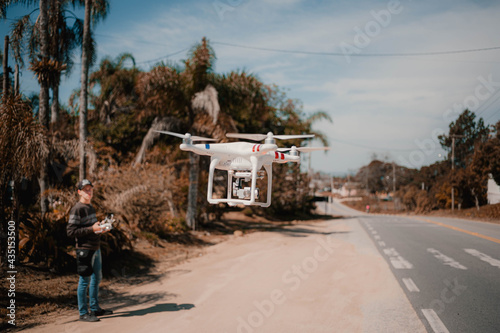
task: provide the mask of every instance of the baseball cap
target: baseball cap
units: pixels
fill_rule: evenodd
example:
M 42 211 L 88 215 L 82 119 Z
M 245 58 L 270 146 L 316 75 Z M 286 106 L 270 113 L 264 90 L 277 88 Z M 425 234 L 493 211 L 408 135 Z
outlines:
M 89 185 L 93 187 L 93 184 L 87 179 L 83 179 L 83 180 L 79 182 L 77 186 L 78 190 L 82 190 L 86 185 Z

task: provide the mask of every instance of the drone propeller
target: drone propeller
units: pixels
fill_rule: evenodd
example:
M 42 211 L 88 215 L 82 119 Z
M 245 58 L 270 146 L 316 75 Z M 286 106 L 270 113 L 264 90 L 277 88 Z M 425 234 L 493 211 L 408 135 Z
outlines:
M 217 141 L 217 140 L 212 138 L 208 138 L 196 136 L 191 136 L 191 134 L 187 133 L 186 134 L 182 134 L 166 131 L 161 131 L 155 130 L 155 132 L 161 133 L 169 135 L 174 136 L 181 138 L 185 140 L 196 141 Z
M 313 134 L 303 135 L 275 135 L 271 132 L 266 133 L 268 134 L 249 134 L 231 133 L 227 133 L 226 136 L 230 138 L 235 138 L 246 139 L 256 141 L 260 141 L 266 139 L 266 143 L 273 143 L 275 138 L 276 139 L 286 140 L 290 139 L 309 138 L 311 138 L 315 136 Z
M 278 148 L 277 151 L 294 151 L 307 152 L 323 150 L 330 150 L 330 147 L 299 147 L 293 146 L 289 148 Z

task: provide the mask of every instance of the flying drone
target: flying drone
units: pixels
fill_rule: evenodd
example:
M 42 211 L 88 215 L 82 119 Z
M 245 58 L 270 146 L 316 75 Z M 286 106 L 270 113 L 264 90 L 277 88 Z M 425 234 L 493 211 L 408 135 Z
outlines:
M 197 141 L 216 141 L 216 139 L 194 136 L 188 133 L 182 134 L 166 131 L 155 131 L 184 139 L 179 149 L 202 155 L 211 156 L 209 171 L 207 201 L 212 204 L 226 203 L 231 206 L 242 204 L 247 206 L 252 205 L 264 207 L 269 207 L 271 203 L 272 177 L 272 163 L 300 162 L 299 152 L 308 152 L 318 150 L 328 150 L 328 147 L 304 147 L 278 148 L 275 139 L 287 140 L 311 138 L 315 135 L 274 135 L 271 131 L 267 135 L 261 134 L 250 134 L 230 133 L 226 134 L 227 137 L 257 141 L 265 140 L 263 144 L 256 144 L 249 142 L 212 143 L 192 144 Z M 228 171 L 227 188 L 227 198 L 213 198 L 214 175 L 215 169 Z M 267 202 L 258 201 L 260 192 L 256 185 L 258 179 L 264 179 L 264 169 L 267 176 Z M 250 187 L 244 185 L 244 183 L 250 183 Z M 289 154 L 281 153 L 289 150 Z

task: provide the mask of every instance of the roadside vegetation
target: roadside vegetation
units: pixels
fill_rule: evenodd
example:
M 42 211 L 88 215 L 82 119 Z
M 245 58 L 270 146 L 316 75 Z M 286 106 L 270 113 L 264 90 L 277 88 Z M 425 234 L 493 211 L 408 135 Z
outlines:
M 388 161 L 384 161 L 374 158 L 370 164 L 361 168 L 353 179 L 358 185 L 360 190 L 365 194 L 362 200 L 348 202 L 351 206 L 364 211 L 370 204 L 370 212 L 381 213 L 399 212 L 451 214 L 453 200 L 455 216 L 474 217 L 500 221 L 500 204 L 488 205 L 487 196 L 487 185 L 490 178 L 500 185 L 500 122 L 490 127 L 486 127 L 482 118 L 476 119 L 475 113 L 465 109 L 454 122 L 450 123 L 448 133 L 444 133 L 438 137 L 439 143 L 449 154 L 442 160 L 431 165 L 415 169 L 404 167 Z M 452 199 L 452 187 L 455 194 Z

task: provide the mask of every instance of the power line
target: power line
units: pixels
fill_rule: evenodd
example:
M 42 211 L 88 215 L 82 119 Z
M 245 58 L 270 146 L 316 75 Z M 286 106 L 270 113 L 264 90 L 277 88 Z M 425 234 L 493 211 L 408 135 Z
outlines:
M 180 53 L 188 51 L 190 49 L 189 47 L 184 49 L 183 49 L 167 55 L 155 59 L 143 61 L 141 62 L 136 63 L 139 64 L 144 64 L 148 63 L 157 62 L 160 60 L 171 57 L 172 56 L 176 55 Z
M 181 50 L 150 60 L 147 60 L 135 63 L 138 65 L 142 64 L 146 64 L 161 61 L 159 60 L 165 59 L 189 50 L 190 46 Z M 158 45 L 165 46 L 165 44 L 153 42 L 142 40 L 132 39 L 106 35 L 104 34 L 96 34 L 96 37 L 97 36 L 114 39 L 118 39 L 127 41 L 131 41 L 138 42 L 146 44 Z
M 486 119 L 485 118 L 485 123 L 486 123 L 492 118 L 496 115 L 500 113 L 500 110 L 498 110 L 492 114 Z
M 127 41 L 139 43 L 156 45 L 163 46 L 166 44 L 162 43 L 155 42 L 139 39 L 125 38 L 117 36 L 113 36 L 104 34 L 97 34 L 97 33 L 93 35 L 97 36 L 102 37 L 110 39 Z
M 476 116 L 478 116 L 478 117 L 487 110 L 494 104 L 497 102 L 500 97 L 500 90 L 493 95 L 483 104 L 476 110 Z M 480 112 L 479 110 L 482 108 L 482 109 Z M 494 98 L 495 96 L 497 97 L 495 98 Z M 497 96 L 495 95 L 499 95 Z
M 382 57 L 415 56 L 423 56 L 444 55 L 453 54 L 468 53 L 486 51 L 499 50 L 500 46 L 496 46 L 492 47 L 471 49 L 457 50 L 446 51 L 430 52 L 400 53 L 351 53 L 347 56 L 368 57 Z M 341 52 L 322 52 L 304 51 L 290 50 L 278 49 L 259 47 L 240 45 L 231 43 L 221 42 L 212 42 L 212 44 L 216 44 L 233 47 L 265 51 L 274 52 L 297 54 L 315 55 L 334 56 L 345 56 L 348 54 Z

